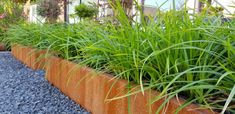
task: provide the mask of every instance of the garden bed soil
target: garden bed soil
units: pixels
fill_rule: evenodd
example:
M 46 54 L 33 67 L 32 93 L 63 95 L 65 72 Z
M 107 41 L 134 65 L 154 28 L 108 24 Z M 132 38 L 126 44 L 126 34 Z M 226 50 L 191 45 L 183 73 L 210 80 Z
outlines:
M 0 43 L 0 51 L 5 51 L 6 49 L 4 44 L 2 43 Z

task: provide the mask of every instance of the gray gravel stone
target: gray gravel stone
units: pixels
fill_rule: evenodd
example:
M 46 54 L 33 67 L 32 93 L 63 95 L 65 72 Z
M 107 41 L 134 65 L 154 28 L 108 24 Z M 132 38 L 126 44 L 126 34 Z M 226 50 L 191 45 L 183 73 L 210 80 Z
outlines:
M 8 51 L 4 53 L 0 52 L 0 114 L 90 114 L 86 110 L 82 108 L 63 94 L 56 88 L 50 85 L 44 77 L 45 72 L 43 70 L 39 70 L 35 71 L 27 67 L 14 58 Z

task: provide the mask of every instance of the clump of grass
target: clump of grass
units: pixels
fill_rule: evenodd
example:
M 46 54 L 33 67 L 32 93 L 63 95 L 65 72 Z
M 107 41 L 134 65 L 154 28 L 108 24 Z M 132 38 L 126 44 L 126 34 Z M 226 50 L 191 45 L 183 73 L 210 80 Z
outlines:
M 57 53 L 61 57 L 84 64 L 96 69 L 112 73 L 116 76 L 142 85 L 141 91 L 148 89 L 154 89 L 162 92 L 152 101 L 153 102 L 167 96 L 167 98 L 159 110 L 164 107 L 171 98 L 179 95 L 187 98 L 187 102 L 193 102 L 200 103 L 202 107 L 214 110 L 219 110 L 223 112 L 226 110 L 235 113 L 234 106 L 235 100 L 234 96 L 235 70 L 235 21 L 222 23 L 220 17 L 210 20 L 205 19 L 205 16 L 199 15 L 194 15 L 194 20 L 190 19 L 190 15 L 184 11 L 172 11 L 166 12 L 159 17 L 157 23 L 152 19 L 148 22 L 137 23 L 131 24 L 120 5 L 116 5 L 115 7 L 119 13 L 117 13 L 117 18 L 119 22 L 118 26 L 111 24 L 101 25 L 92 21 L 87 22 L 85 21 L 79 24 L 66 26 L 58 24 L 56 25 L 42 25 L 26 24 L 13 27 L 7 32 L 8 38 L 5 40 L 14 43 L 18 43 L 44 49 L 48 49 Z

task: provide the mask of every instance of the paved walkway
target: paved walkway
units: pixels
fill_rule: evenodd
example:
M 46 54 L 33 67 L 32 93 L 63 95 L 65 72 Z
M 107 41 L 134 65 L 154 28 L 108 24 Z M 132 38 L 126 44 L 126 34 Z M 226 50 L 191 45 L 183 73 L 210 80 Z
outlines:
M 23 114 L 27 113 L 28 114 L 89 114 L 88 112 L 72 101 L 67 97 L 62 94 L 59 90 L 52 86 L 45 80 L 44 75 L 45 74 L 43 70 L 35 71 L 30 69 L 25 66 L 18 61 L 8 52 L 0 52 L 0 114 Z

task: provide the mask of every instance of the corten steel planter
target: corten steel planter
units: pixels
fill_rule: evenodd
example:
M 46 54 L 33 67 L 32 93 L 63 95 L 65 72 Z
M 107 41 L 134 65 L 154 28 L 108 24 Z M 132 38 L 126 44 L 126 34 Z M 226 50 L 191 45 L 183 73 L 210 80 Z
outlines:
M 127 113 L 128 109 L 127 104 L 127 98 L 119 99 L 117 103 L 117 101 L 113 101 L 105 103 L 105 100 L 106 96 L 110 89 L 111 86 L 112 88 L 108 97 L 111 98 L 117 95 L 124 95 L 125 88 L 126 84 L 127 84 L 125 80 L 121 80 L 114 84 L 115 80 L 109 80 L 112 78 L 105 75 L 99 74 L 90 68 L 78 66 L 78 65 L 69 61 L 54 57 L 51 57 L 47 66 L 47 71 L 46 76 L 49 81 L 57 87 L 65 94 L 69 96 L 72 99 L 77 102 L 90 111 L 95 114 L 114 113 L 114 112 L 119 113 Z M 123 94 L 119 94 L 122 92 L 123 90 Z M 101 76 L 96 76 L 99 75 Z
M 35 70 L 40 69 L 45 69 L 45 63 L 46 59 L 45 54 L 46 56 L 46 51 L 44 50 L 39 50 L 25 46 L 17 44 L 13 45 L 12 46 L 12 50 L 11 48 L 12 52 L 11 50 L 13 56 L 15 57 L 23 63 L 27 65 L 29 67 Z
M 23 61 L 22 56 L 22 47 L 24 47 L 18 44 L 14 44 L 14 46 L 13 44 L 11 50 L 13 51 L 11 51 L 13 56 L 18 59 L 18 60 Z
M 45 57 L 44 62 L 46 62 L 46 79 L 52 84 L 56 87 L 60 89 L 64 94 L 68 96 L 73 100 L 81 105 L 94 114 L 129 114 L 127 113 L 136 114 L 155 114 L 156 111 L 164 101 L 164 99 L 161 99 L 151 104 L 150 103 L 159 93 L 153 90 L 145 90 L 144 95 L 140 92 L 126 97 L 122 97 L 118 99 L 114 100 L 109 100 L 111 99 L 126 95 L 128 92 L 132 92 L 136 91 L 140 89 L 139 85 L 134 84 L 128 85 L 128 81 L 121 79 L 116 79 L 112 76 L 108 74 L 103 73 L 99 73 L 92 69 L 85 66 L 82 66 L 72 62 L 53 56 L 50 56 L 46 58 Z M 213 114 L 216 113 L 211 111 L 208 109 L 201 109 L 195 104 L 191 104 L 183 109 L 178 114 Z M 172 98 L 166 106 L 161 112 L 163 114 L 173 114 L 180 105 L 184 103 L 183 99 Z M 19 51 L 28 51 L 31 49 L 23 49 L 20 45 L 12 46 L 12 52 L 14 56 L 17 55 L 17 57 L 23 57 L 17 54 L 25 53 Z M 37 54 L 30 59 L 31 61 L 30 65 L 32 65 L 32 58 L 37 59 L 40 55 L 46 54 L 42 52 Z M 130 85 L 133 88 L 128 89 Z M 28 60 L 20 58 L 24 61 Z
M 49 60 L 47 61 L 46 70 L 46 78 L 49 82 L 55 86 L 55 87 L 60 88 L 60 75 L 61 77 L 60 66 L 61 62 L 63 59 L 55 57 L 51 56 L 53 57 L 48 57 L 50 58 L 46 60 Z
M 80 66 L 72 62 L 55 57 L 51 57 L 47 66 L 47 79 L 53 84 L 57 87 L 65 94 L 88 110 L 95 114 L 128 114 L 128 105 L 130 105 L 130 110 L 129 110 L 131 114 L 144 114 L 155 113 L 159 106 L 163 103 L 164 99 L 159 100 L 151 105 L 147 105 L 152 101 L 155 96 L 159 95 L 159 93 L 153 90 L 146 90 L 144 95 L 140 92 L 136 94 L 130 96 L 115 100 L 107 101 L 110 99 L 117 97 L 122 96 L 128 93 L 128 81 L 120 79 L 118 80 L 108 74 L 100 73 L 95 72 L 95 70 L 84 66 Z M 182 114 L 213 114 L 213 112 L 207 109 L 199 109 L 199 106 L 195 105 L 196 104 L 192 104 L 182 109 L 179 113 Z M 172 98 L 166 107 L 160 112 L 167 114 L 173 114 L 180 105 L 185 101 L 181 99 Z M 138 85 L 132 84 L 136 90 L 140 90 L 139 89 Z
M 37 69 L 44 69 L 45 71 L 46 65 L 46 61 L 47 57 L 45 56 L 49 56 L 51 55 L 47 55 L 47 51 L 45 50 L 37 50 L 33 49 L 29 54 L 30 60 L 30 66 L 31 68 L 36 70 Z
M 25 47 L 25 46 L 21 48 L 22 50 L 22 54 L 21 52 L 22 56 L 21 54 L 22 58 L 22 62 L 26 65 L 30 67 L 31 66 L 30 61 L 30 53 L 32 49 L 28 47 Z

